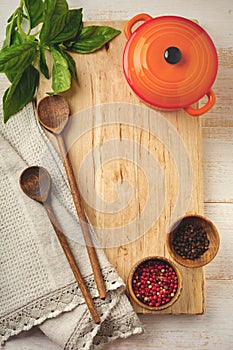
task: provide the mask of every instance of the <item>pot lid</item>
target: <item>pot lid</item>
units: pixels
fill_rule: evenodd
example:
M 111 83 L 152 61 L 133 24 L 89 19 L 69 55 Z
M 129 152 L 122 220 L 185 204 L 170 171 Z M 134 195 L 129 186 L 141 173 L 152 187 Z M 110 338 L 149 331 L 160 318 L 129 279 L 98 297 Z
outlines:
M 124 52 L 123 61 L 124 73 L 129 84 L 134 91 L 141 99 L 150 104 L 159 107 L 167 109 L 177 109 L 186 107 L 197 101 L 205 95 L 210 89 L 216 77 L 218 64 L 216 49 L 211 39 L 204 29 L 194 22 L 185 18 L 176 16 L 163 16 L 154 18 L 150 18 L 133 32 L 126 45 Z

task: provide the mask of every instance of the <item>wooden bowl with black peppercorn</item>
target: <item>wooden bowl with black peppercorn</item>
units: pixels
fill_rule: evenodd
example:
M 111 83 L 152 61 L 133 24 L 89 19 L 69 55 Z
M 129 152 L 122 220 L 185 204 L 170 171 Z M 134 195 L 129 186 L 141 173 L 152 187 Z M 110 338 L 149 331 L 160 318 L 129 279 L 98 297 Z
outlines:
M 164 257 L 154 256 L 150 256 L 138 261 L 132 268 L 129 274 L 127 283 L 128 291 L 133 300 L 140 306 L 151 311 L 160 311 L 173 305 L 178 299 L 182 290 L 182 276 L 177 266 L 170 260 Z
M 201 267 L 209 263 L 216 255 L 219 249 L 220 241 L 218 232 L 214 224 L 210 220 L 203 216 L 199 215 L 186 215 L 174 224 L 167 236 L 167 246 L 169 253 L 174 260 L 181 265 L 190 268 L 196 268 Z

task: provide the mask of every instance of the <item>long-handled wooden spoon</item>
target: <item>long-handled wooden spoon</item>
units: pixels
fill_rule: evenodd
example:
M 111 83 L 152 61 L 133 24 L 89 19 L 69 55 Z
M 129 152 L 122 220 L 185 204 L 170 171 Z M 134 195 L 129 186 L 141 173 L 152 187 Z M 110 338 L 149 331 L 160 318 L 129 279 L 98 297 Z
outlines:
M 54 134 L 57 140 L 62 160 L 66 171 L 72 194 L 77 213 L 80 220 L 80 223 L 89 257 L 100 298 L 103 299 L 106 297 L 106 290 L 97 254 L 92 239 L 84 209 L 81 201 L 81 197 L 71 164 L 66 147 L 62 134 L 62 132 L 66 125 L 70 114 L 69 105 L 64 97 L 57 95 L 51 95 L 42 99 L 39 103 L 37 109 L 39 121 L 43 127 Z
M 25 169 L 21 175 L 19 180 L 21 188 L 26 195 L 31 198 L 44 205 L 47 212 L 49 218 L 52 224 L 68 261 L 78 284 L 82 293 L 84 297 L 91 314 L 94 322 L 98 324 L 101 320 L 98 313 L 90 294 L 86 286 L 82 276 L 78 267 L 77 266 L 74 258 L 67 241 L 54 214 L 49 200 L 50 196 L 51 184 L 52 184 L 50 175 L 44 167 L 33 166 Z

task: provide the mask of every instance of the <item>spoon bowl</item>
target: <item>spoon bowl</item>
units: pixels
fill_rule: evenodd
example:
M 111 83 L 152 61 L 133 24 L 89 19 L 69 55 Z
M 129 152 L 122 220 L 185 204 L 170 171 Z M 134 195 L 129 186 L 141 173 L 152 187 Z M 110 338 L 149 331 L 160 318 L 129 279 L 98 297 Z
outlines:
M 80 225 L 82 230 L 86 245 L 86 247 L 90 260 L 100 298 L 105 300 L 106 294 L 106 288 L 98 257 L 92 239 L 91 233 L 88 226 L 88 222 L 82 202 L 81 197 L 72 166 L 63 136 L 62 132 L 68 121 L 70 111 L 68 101 L 59 95 L 51 95 L 42 99 L 39 103 L 37 108 L 38 120 L 43 127 L 55 135 L 58 145 L 62 161 L 65 168 L 71 191 L 78 216 L 80 221 Z
M 21 188 L 26 195 L 40 203 L 44 203 L 47 199 L 49 195 L 51 187 L 51 178 L 47 170 L 42 167 L 37 166 L 33 166 L 24 170 L 20 177 L 19 181 L 20 183 Z
M 59 95 L 50 95 L 43 98 L 39 103 L 37 109 L 39 122 L 43 125 L 43 127 L 55 134 L 60 134 L 63 130 L 67 124 L 70 112 L 70 109 L 66 99 Z
M 92 298 L 79 269 L 76 263 L 75 259 L 69 246 L 65 236 L 61 229 L 58 221 L 54 213 L 48 197 L 51 189 L 52 183 L 51 178 L 47 170 L 42 167 L 37 166 L 33 166 L 24 170 L 20 177 L 20 180 L 19 180 L 21 188 L 26 195 L 32 199 L 42 204 L 44 207 L 56 233 L 59 241 L 68 261 L 81 291 L 91 314 L 94 322 L 97 324 L 101 322 L 101 320 Z

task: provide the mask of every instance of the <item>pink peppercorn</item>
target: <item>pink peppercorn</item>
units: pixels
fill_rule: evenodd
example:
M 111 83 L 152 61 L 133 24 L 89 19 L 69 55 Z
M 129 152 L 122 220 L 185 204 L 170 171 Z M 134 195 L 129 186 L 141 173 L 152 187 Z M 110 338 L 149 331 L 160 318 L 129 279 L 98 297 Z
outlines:
M 138 300 L 147 305 L 151 307 L 159 307 L 168 303 L 172 300 L 177 292 L 178 288 L 178 279 L 177 275 L 175 271 L 170 264 L 164 261 L 155 260 L 151 259 L 153 260 L 148 260 L 139 265 L 135 272 L 134 272 L 132 280 L 133 280 L 132 287 L 135 295 Z

